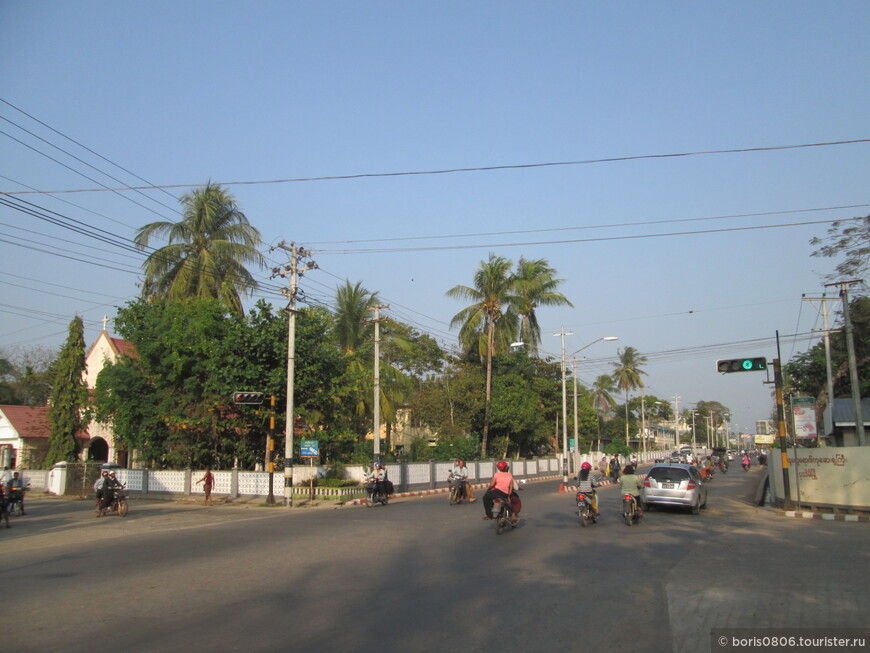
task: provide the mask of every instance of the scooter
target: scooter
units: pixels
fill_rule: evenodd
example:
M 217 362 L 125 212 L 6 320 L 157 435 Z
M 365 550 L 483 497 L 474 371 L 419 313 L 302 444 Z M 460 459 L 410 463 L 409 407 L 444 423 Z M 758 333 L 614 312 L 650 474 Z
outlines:
M 373 507 L 376 503 L 380 503 L 386 506 L 389 500 L 389 495 L 385 492 L 381 492 L 378 490 L 377 483 L 373 482 L 368 482 L 365 487 L 367 493 L 366 504 L 367 507 Z
M 499 497 L 495 497 L 493 505 L 493 516 L 496 526 L 496 534 L 501 535 L 507 527 L 514 528 L 518 525 L 518 520 L 513 517 L 513 512 L 511 506 L 510 500 L 506 500 Z
M 580 524 L 582 527 L 586 527 L 590 523 L 597 523 L 598 512 L 593 509 L 590 495 L 579 490 L 576 495 L 576 499 Z
M 120 488 L 112 490 L 113 494 L 110 504 L 105 508 L 99 508 L 97 514 L 98 518 L 112 512 L 116 513 L 122 517 L 126 516 L 128 513 L 127 491 L 123 488 Z
M 632 494 L 625 494 L 623 497 L 623 516 L 627 526 L 631 526 L 636 523 L 640 522 L 642 518 L 637 500 Z
M 449 500 L 449 505 L 455 505 L 467 500 L 466 479 L 467 478 L 456 476 L 451 473 L 448 476 L 448 482 L 450 483 Z

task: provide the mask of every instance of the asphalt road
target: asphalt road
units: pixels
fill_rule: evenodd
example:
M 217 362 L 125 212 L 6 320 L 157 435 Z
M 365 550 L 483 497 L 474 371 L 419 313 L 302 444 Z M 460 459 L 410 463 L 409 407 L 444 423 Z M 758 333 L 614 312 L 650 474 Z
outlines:
M 745 473 L 733 465 L 728 475 L 719 474 L 709 486 L 709 507 L 698 516 L 672 509 L 650 511 L 642 524 L 629 528 L 622 522 L 620 497 L 613 486 L 600 491 L 601 521 L 584 529 L 578 525 L 571 494 L 559 494 L 557 481 L 531 483 L 524 492 L 521 527 L 497 537 L 492 522 L 482 522 L 482 504 L 449 506 L 445 495 L 395 499 L 389 506 L 303 509 L 223 505 L 214 507 L 132 500 L 129 516 L 96 519 L 90 501 L 29 500 L 27 516 L 13 519 L 13 529 L 0 529 L 0 585 L 5 599 L 0 651 L 367 651 L 378 649 L 404 653 L 436 651 L 648 651 L 658 653 L 708 651 L 711 627 L 836 626 L 857 628 L 866 624 L 868 551 L 867 524 L 792 520 L 749 504 L 762 470 Z

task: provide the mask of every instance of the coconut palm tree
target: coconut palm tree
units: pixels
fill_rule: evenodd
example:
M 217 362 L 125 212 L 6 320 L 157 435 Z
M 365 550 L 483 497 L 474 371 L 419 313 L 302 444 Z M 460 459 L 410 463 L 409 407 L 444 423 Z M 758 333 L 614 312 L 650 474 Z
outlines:
M 370 310 L 378 304 L 377 294 L 370 292 L 359 282 L 352 286 L 348 280 L 343 286 L 338 286 L 336 291 L 335 331 L 341 351 L 346 354 L 352 354 L 358 351 L 363 346 L 372 342 L 373 333 Z
M 516 291 L 518 297 L 517 312 L 521 317 L 518 339 L 526 344 L 531 355 L 536 357 L 541 338 L 541 332 L 535 310 L 539 306 L 574 306 L 562 293 L 556 290 L 563 280 L 554 277 L 556 272 L 545 259 L 530 260 L 520 257 L 514 274 Z
M 619 363 L 614 363 L 614 370 L 612 374 L 614 382 L 618 388 L 624 391 L 625 397 L 626 447 L 629 445 L 628 394 L 632 389 L 645 387 L 640 376 L 647 374 L 639 368 L 648 360 L 646 356 L 641 355 L 635 348 L 628 346 L 618 352 Z
M 183 216 L 178 223 L 163 221 L 150 223 L 139 230 L 134 240 L 137 247 L 144 251 L 154 237 L 166 237 L 168 244 L 152 252 L 143 264 L 145 275 L 143 295 L 150 298 L 163 297 L 174 300 L 192 297 L 220 299 L 232 312 L 243 313 L 242 296 L 248 296 L 258 285 L 245 266 L 250 263 L 262 267 L 264 260 L 257 248 L 261 243 L 259 232 L 250 224 L 230 193 L 219 186 L 210 183 L 182 196 Z
M 609 375 L 600 375 L 593 384 L 592 391 L 592 403 L 593 407 L 596 411 L 598 419 L 598 449 L 600 452 L 601 440 L 601 420 L 610 413 L 615 403 L 612 393 L 616 388 L 613 378 Z
M 517 315 L 515 309 L 517 298 L 515 290 L 515 279 L 510 273 L 511 261 L 491 253 L 487 262 L 482 260 L 474 276 L 474 287 L 458 285 L 446 292 L 448 297 L 465 300 L 471 300 L 472 304 L 463 309 L 453 317 L 450 327 L 460 326 L 459 339 L 461 345 L 468 351 L 476 350 L 486 362 L 485 411 L 480 455 L 486 456 L 491 411 L 492 361 L 494 354 L 508 350 L 512 337 L 516 333 Z

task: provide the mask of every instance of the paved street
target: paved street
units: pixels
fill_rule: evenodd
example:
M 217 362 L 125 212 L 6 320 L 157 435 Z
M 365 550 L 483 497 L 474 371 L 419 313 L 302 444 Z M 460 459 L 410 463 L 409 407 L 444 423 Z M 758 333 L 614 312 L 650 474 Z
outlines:
M 652 510 L 640 526 L 629 528 L 620 519 L 620 498 L 612 486 L 601 491 L 602 521 L 585 529 L 578 527 L 571 496 L 557 493 L 557 480 L 531 484 L 525 491 L 521 527 L 497 537 L 491 523 L 482 521 L 481 503 L 450 507 L 445 495 L 397 499 L 388 506 L 302 509 L 223 505 L 211 508 L 154 501 L 132 501 L 129 516 L 96 519 L 88 501 L 31 500 L 27 516 L 14 519 L 12 530 L 0 529 L 0 582 L 7 597 L 0 650 L 57 651 L 309 651 L 367 651 L 376 647 L 391 651 L 609 651 L 692 652 L 709 650 L 709 632 L 712 627 L 859 627 L 865 625 L 869 593 L 868 524 L 787 519 L 748 504 L 762 470 L 733 469 L 709 485 L 709 508 L 697 516 L 674 510 Z

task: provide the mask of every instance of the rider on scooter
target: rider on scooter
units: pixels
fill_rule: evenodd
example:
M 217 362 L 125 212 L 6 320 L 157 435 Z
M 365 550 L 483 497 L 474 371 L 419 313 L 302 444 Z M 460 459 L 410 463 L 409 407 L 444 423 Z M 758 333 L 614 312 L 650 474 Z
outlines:
M 492 511 L 495 498 L 500 498 L 504 501 L 509 502 L 514 486 L 514 480 L 512 475 L 509 471 L 509 467 L 508 463 L 504 461 L 497 462 L 497 471 L 493 476 L 492 480 L 483 498 L 485 514 L 483 520 L 489 520 L 493 519 Z
M 640 491 L 642 487 L 642 479 L 634 474 L 634 467 L 630 464 L 626 466 L 620 479 L 621 492 L 623 496 L 630 495 L 635 499 L 639 516 L 643 516 L 640 499 Z
M 588 462 L 582 462 L 578 477 L 578 492 L 583 492 L 588 497 L 593 513 L 598 515 L 598 501 L 595 489 L 597 485 L 592 478 L 591 473 L 592 465 Z

